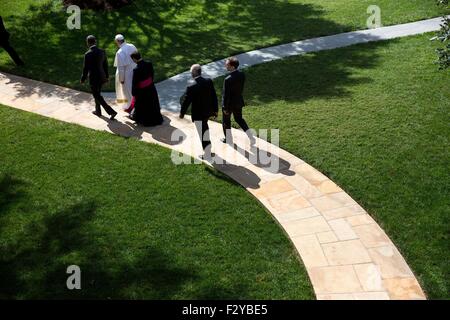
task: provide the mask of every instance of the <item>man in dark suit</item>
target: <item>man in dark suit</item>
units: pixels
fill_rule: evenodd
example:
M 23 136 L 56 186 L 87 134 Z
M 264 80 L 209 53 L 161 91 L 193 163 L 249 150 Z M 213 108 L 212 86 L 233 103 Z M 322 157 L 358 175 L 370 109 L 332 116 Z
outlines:
M 255 139 L 242 115 L 242 110 L 245 105 L 243 95 L 245 80 L 245 74 L 238 69 L 239 65 L 239 61 L 236 57 L 232 57 L 226 60 L 225 67 L 230 73 L 224 81 L 222 101 L 223 121 L 223 131 L 225 136 L 222 140 L 222 142 L 232 144 L 231 123 L 231 115 L 233 115 L 235 120 L 239 125 L 247 134 L 250 140 L 252 146 L 255 144 Z
M 108 66 L 106 55 L 105 51 L 97 47 L 96 42 L 96 38 L 91 35 L 87 37 L 87 45 L 90 49 L 85 53 L 83 71 L 80 83 L 84 83 L 88 77 L 91 90 L 95 100 L 95 110 L 93 114 L 100 117 L 101 115 L 101 110 L 100 106 L 102 106 L 109 115 L 111 120 L 113 120 L 117 114 L 106 102 L 102 96 L 101 91 L 103 84 L 109 81 Z
M 8 53 L 15 63 L 15 64 L 19 66 L 23 66 L 24 62 L 22 61 L 17 53 L 14 49 L 10 44 L 9 41 L 10 35 L 8 31 L 6 29 L 4 25 L 2 17 L 0 15 L 0 47 L 3 47 L 7 53 Z
M 213 156 L 211 153 L 211 142 L 209 136 L 209 130 L 208 121 L 210 117 L 217 118 L 218 108 L 218 101 L 215 89 L 212 80 L 201 76 L 202 72 L 200 65 L 196 64 L 191 67 L 191 74 L 194 81 L 187 87 L 186 91 L 180 100 L 181 107 L 180 118 L 183 118 L 192 103 L 191 117 L 196 126 L 197 131 L 201 140 L 203 149 L 205 154 L 199 157 L 203 159 Z

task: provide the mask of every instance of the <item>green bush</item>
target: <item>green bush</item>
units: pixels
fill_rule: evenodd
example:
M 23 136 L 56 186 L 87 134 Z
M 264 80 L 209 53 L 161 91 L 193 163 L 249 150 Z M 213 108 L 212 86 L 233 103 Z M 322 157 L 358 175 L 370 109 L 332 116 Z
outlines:
M 450 41 L 449 43 L 450 35 L 450 20 L 448 17 L 444 16 L 442 25 L 441 29 L 438 33 L 433 39 L 441 41 L 445 47 L 436 49 L 438 56 L 438 60 L 437 62 L 442 70 L 450 67 Z M 449 8 L 449 0 L 437 0 L 438 5 L 443 6 Z

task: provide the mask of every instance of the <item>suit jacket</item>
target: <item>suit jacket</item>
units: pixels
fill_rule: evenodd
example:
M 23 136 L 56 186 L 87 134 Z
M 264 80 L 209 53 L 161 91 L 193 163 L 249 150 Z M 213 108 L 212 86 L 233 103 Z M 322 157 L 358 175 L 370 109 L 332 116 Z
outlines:
M 9 33 L 6 29 L 4 25 L 2 17 L 0 15 L 0 43 L 5 43 L 9 41 L 10 34 Z
M 192 121 L 201 121 L 209 119 L 212 115 L 218 112 L 218 100 L 214 85 L 212 80 L 202 77 L 198 77 L 187 87 L 186 91 L 180 100 L 181 108 L 181 114 L 185 115 L 190 105 L 192 104 Z
M 224 110 L 229 111 L 233 111 L 238 110 L 245 106 L 243 95 L 245 80 L 245 74 L 238 69 L 227 76 L 224 81 L 222 101 L 222 106 Z
M 89 77 L 89 81 L 91 85 L 101 85 L 106 82 L 109 77 L 108 70 L 108 64 L 106 54 L 104 50 L 98 48 L 94 45 L 85 53 L 83 71 L 82 75 L 81 80 L 84 81 Z

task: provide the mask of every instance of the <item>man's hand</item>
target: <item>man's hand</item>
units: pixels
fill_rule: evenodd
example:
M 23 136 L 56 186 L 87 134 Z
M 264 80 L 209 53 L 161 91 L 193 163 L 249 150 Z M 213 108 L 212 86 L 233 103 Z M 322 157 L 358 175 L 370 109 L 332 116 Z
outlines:
M 184 114 L 180 114 L 179 117 L 180 119 L 184 119 Z
M 214 120 L 217 119 L 218 115 L 217 111 L 216 113 L 215 111 L 212 115 L 212 117 Z
M 230 115 L 230 112 L 226 110 L 223 110 L 223 114 L 227 116 Z
M 84 84 L 85 82 L 86 81 L 81 79 L 80 82 L 80 84 Z

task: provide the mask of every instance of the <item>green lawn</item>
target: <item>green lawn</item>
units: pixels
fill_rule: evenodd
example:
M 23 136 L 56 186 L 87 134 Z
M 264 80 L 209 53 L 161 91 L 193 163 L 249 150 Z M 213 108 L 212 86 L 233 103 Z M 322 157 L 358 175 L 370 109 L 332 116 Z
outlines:
M 170 299 L 314 299 L 308 277 L 292 245 L 268 213 L 243 189 L 217 172 L 202 165 L 174 166 L 170 159 L 170 151 L 161 147 L 102 133 L 1 106 L 0 164 L 0 299 L 11 298 L 23 299 L 27 298 Z M 82 274 L 82 290 L 70 291 L 66 289 L 66 268 L 73 264 L 80 265 Z
M 92 33 L 98 36 L 101 46 L 106 47 L 111 65 L 116 48 L 112 40 L 116 33 L 123 33 L 149 58 L 155 62 L 157 78 L 161 80 L 169 76 L 186 70 L 195 62 L 203 63 L 252 49 L 318 36 L 366 28 L 367 7 L 374 2 L 370 0 L 239 0 L 177 0 L 173 1 L 135 0 L 133 5 L 107 13 L 82 12 L 82 29 L 69 31 L 66 27 L 66 21 L 69 15 L 62 11 L 59 0 L 3 0 L 0 4 L 0 11 L 13 35 L 12 42 L 28 64 L 23 68 L 16 68 L 4 52 L 0 50 L 0 69 L 32 78 L 84 90 L 78 83 L 83 54 L 86 50 L 84 42 L 86 35 Z M 377 0 L 377 4 L 381 7 L 383 24 L 388 25 L 419 20 L 441 15 L 442 11 L 436 5 L 434 0 Z M 108 89 L 112 89 L 112 81 Z
M 341 186 L 369 212 L 384 229 L 399 248 L 413 269 L 430 298 L 449 298 L 450 287 L 449 246 L 450 217 L 449 190 L 450 177 L 449 140 L 450 136 L 449 117 L 450 106 L 449 71 L 437 71 L 437 66 L 431 63 L 436 59 L 430 39 L 432 34 L 391 41 L 373 43 L 300 56 L 253 67 L 247 70 L 246 98 L 249 105 L 244 112 L 245 117 L 253 128 L 279 128 L 281 146 L 318 168 Z M 221 87 L 223 81 L 218 79 L 217 88 Z

